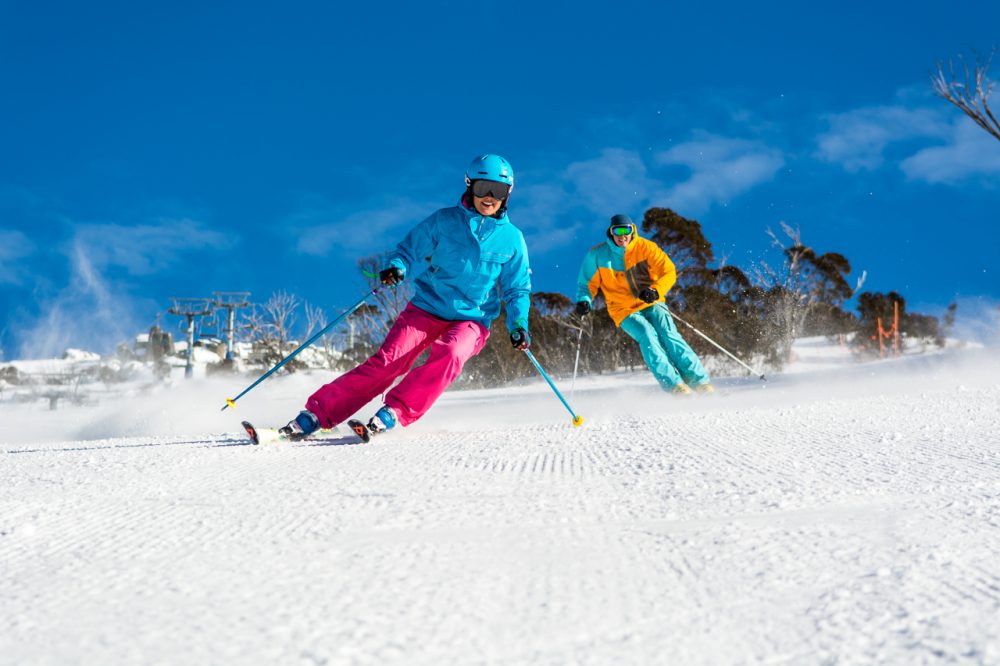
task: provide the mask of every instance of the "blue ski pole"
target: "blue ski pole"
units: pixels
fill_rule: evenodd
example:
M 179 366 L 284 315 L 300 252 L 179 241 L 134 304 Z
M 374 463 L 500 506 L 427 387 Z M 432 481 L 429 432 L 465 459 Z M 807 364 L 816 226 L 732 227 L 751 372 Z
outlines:
M 224 411 L 226 408 L 231 407 L 235 408 L 235 402 L 288 362 L 306 348 L 322 336 L 342 320 L 356 310 L 371 296 L 375 295 L 380 291 L 381 287 L 377 287 L 358 300 L 355 304 L 325 327 L 306 341 L 274 366 L 234 398 L 226 400 L 226 405 L 224 405 L 220 411 Z
M 573 425 L 578 426 L 582 425 L 583 421 L 582 416 L 577 415 L 570 406 L 547 374 L 529 350 L 525 349 L 524 352 L 538 371 L 547 382 L 562 403 L 570 413 L 573 418 Z

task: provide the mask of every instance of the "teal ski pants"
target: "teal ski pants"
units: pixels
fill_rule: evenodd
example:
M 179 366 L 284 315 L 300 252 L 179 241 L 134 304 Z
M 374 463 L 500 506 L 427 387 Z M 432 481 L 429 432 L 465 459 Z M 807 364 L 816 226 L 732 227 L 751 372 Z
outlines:
M 659 304 L 628 315 L 619 326 L 639 344 L 643 359 L 663 389 L 668 391 L 683 381 L 692 387 L 709 382 L 710 378 L 696 354 L 680 334 L 667 308 Z

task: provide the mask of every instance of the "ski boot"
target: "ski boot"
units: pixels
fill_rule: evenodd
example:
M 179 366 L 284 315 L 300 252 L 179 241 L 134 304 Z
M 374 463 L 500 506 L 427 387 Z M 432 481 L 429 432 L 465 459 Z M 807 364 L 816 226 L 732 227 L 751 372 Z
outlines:
M 278 429 L 279 434 L 291 441 L 300 441 L 320 428 L 320 424 L 317 417 L 307 410 L 303 410 L 291 421 L 283 427 Z
M 690 396 L 692 393 L 691 387 L 690 389 L 687 384 L 681 382 L 668 389 L 669 393 L 675 396 L 681 397 L 686 396 Z
M 367 424 L 357 420 L 349 420 L 348 425 L 365 443 L 369 442 L 372 436 L 379 434 L 394 427 L 397 424 L 398 418 L 394 410 L 391 407 L 383 405 L 376 413 Z
M 713 385 L 709 382 L 703 382 L 705 383 L 698 384 L 693 387 L 694 391 L 700 394 L 712 394 L 716 391 Z

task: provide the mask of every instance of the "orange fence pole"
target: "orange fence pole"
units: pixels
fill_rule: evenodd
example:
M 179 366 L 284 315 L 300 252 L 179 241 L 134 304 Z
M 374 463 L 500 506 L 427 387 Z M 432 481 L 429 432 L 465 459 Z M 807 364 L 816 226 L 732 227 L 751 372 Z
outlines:
M 878 338 L 879 346 L 880 358 L 884 358 L 884 350 L 883 341 L 884 333 L 881 322 L 881 318 L 877 318 L 878 332 Z
M 894 338 L 893 342 L 894 346 L 894 352 L 897 357 L 901 354 L 899 339 L 899 302 L 894 300 L 894 317 L 893 334 Z

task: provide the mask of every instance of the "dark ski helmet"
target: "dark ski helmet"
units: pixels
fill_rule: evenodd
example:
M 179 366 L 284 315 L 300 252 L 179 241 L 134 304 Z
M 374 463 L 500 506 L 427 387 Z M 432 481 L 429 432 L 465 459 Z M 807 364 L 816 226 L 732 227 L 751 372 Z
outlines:
M 613 240 L 615 234 L 614 229 L 629 226 L 631 229 L 631 234 L 636 236 L 637 232 L 636 227 L 630 217 L 624 214 L 615 214 L 610 219 L 610 223 L 606 233 L 607 237 Z M 626 235 L 624 234 L 616 234 L 619 235 Z

